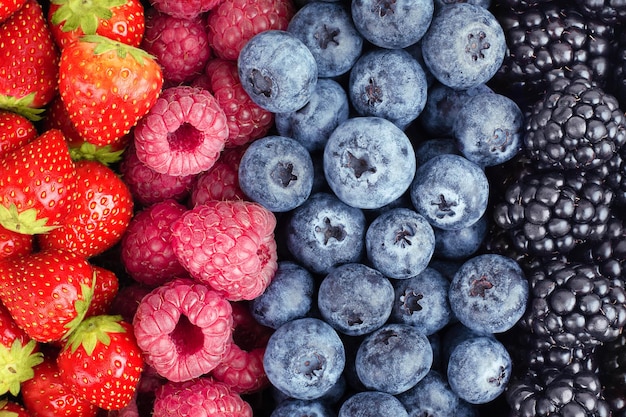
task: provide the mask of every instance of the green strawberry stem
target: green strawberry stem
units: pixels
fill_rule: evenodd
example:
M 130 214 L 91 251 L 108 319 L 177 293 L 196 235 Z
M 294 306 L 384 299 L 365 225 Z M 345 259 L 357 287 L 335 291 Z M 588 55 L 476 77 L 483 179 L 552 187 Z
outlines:
M 85 35 L 79 39 L 84 42 L 95 43 L 94 54 L 97 55 L 103 54 L 110 51 L 115 51 L 119 57 L 123 59 L 129 54 L 134 59 L 142 65 L 146 59 L 156 59 L 151 54 L 140 48 L 135 47 L 119 42 L 113 40 L 103 36 L 97 35 Z
M 0 344 L 0 395 L 6 394 L 7 392 L 16 397 L 20 390 L 21 383 L 34 377 L 34 367 L 43 362 L 44 358 L 42 352 L 33 352 L 37 346 L 36 340 L 30 340 L 24 347 L 19 339 L 15 339 L 10 348 Z
M 111 18 L 113 14 L 111 9 L 126 4 L 126 0 L 51 0 L 51 3 L 60 6 L 53 14 L 51 20 L 52 24 L 57 25 L 63 24 L 62 31 L 67 32 L 80 28 L 84 34 L 89 35 L 95 34 L 98 28 L 100 20 L 107 20 Z
M 46 233 L 60 226 L 52 226 L 48 225 L 48 218 L 38 218 L 38 209 L 32 208 L 19 212 L 15 204 L 11 204 L 7 207 L 0 205 L 0 225 L 8 230 L 23 234 L 32 235 Z
M 120 161 L 124 150 L 113 151 L 111 145 L 99 146 L 88 142 L 84 142 L 80 146 L 70 147 L 70 154 L 73 161 L 88 160 L 95 160 L 107 166 Z
M 61 340 L 71 337 L 71 335 L 77 331 L 85 319 L 86 314 L 92 301 L 95 289 L 96 281 L 96 273 L 94 270 L 91 286 L 80 283 L 82 297 L 76 301 L 74 305 L 75 307 L 76 315 L 73 320 L 67 323 L 64 327 L 68 329 Z
M 42 114 L 46 109 L 36 108 L 32 106 L 35 98 L 35 93 L 31 93 L 21 98 L 5 95 L 0 95 L 0 108 L 9 111 L 19 114 L 34 122 L 42 119 Z
M 116 315 L 99 315 L 86 318 L 69 337 L 65 346 L 66 349 L 70 349 L 73 354 L 81 345 L 87 354 L 91 355 L 99 343 L 109 346 L 111 340 L 109 334 L 114 333 L 125 333 L 125 329 L 120 323 L 122 316 Z

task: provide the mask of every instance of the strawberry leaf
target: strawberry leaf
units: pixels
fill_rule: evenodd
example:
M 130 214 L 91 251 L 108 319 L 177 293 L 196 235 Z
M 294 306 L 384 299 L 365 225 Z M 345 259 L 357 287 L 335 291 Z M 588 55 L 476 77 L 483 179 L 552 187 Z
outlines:
M 100 146 L 87 142 L 83 142 L 80 146 L 70 147 L 70 154 L 73 161 L 86 160 L 95 160 L 107 166 L 120 161 L 124 150 L 112 151 L 112 145 Z
M 8 208 L 0 204 L 0 223 L 5 229 L 13 231 L 17 233 L 31 235 L 47 233 L 59 227 L 60 226 L 52 226 L 48 225 L 48 218 L 38 218 L 38 211 L 34 208 L 27 209 L 21 212 L 19 212 L 15 204 L 11 203 Z
M 63 24 L 62 29 L 65 33 L 80 28 L 84 34 L 91 35 L 96 33 L 100 20 L 107 20 L 111 18 L 113 14 L 110 8 L 121 6 L 127 3 L 125 0 L 93 0 L 89 1 L 81 0 L 52 0 L 52 3 L 60 6 L 52 15 L 51 22 L 55 25 Z
M 15 339 L 10 348 L 0 344 L 0 395 L 3 395 L 7 392 L 14 396 L 18 395 L 21 383 L 34 377 L 33 367 L 43 362 L 44 358 L 42 352 L 34 352 L 37 345 L 36 340 L 30 340 L 24 347 L 19 339 Z
M 92 278 L 91 287 L 83 283 L 80 284 L 81 290 L 81 298 L 75 301 L 74 307 L 75 305 L 76 316 L 64 326 L 68 330 L 61 339 L 68 338 L 80 325 L 83 322 L 88 309 L 92 301 L 95 289 L 96 279 L 96 272 L 94 271 Z
M 111 51 L 116 51 L 117 55 L 122 59 L 129 55 L 139 63 L 143 64 L 145 59 L 154 59 L 154 56 L 141 49 L 119 42 L 110 39 L 99 35 L 85 35 L 79 39 L 84 42 L 95 43 L 94 54 L 99 55 Z
M 111 340 L 109 335 L 112 333 L 125 333 L 125 329 L 120 323 L 122 317 L 118 315 L 114 316 L 110 315 L 99 315 L 86 318 L 70 336 L 64 349 L 71 349 L 71 353 L 75 353 L 78 348 L 82 346 L 86 352 L 90 357 L 99 343 L 109 346 Z
M 36 108 L 32 106 L 36 95 L 35 93 L 31 93 L 21 98 L 5 95 L 0 95 L 0 109 L 2 109 L 16 113 L 21 115 L 32 121 L 38 121 L 42 119 L 42 114 L 46 109 Z

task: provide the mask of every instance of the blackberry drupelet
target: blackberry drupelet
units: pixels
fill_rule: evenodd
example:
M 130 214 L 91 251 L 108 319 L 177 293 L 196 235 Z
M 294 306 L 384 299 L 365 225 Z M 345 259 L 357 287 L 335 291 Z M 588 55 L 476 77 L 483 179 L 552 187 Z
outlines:
M 626 106 L 626 31 L 622 28 L 617 38 L 613 60 L 613 73 L 611 78 L 611 82 L 607 86 L 610 92 L 615 95 L 622 106 Z
M 599 268 L 600 273 L 610 279 L 619 279 L 624 280 L 626 276 L 626 230 L 622 219 L 613 217 L 609 221 L 607 225 L 607 231 L 600 241 L 589 242 L 579 245 L 569 254 L 570 259 L 581 262 L 595 265 Z
M 616 98 L 589 80 L 581 77 L 572 78 L 558 77 L 551 81 L 549 90 L 542 100 L 537 101 L 527 116 L 524 137 L 525 151 L 531 160 L 535 161 L 539 169 L 552 169 L 581 170 L 598 169 L 609 162 L 620 150 L 626 142 L 626 118 Z
M 600 20 L 603 22 L 614 25 L 626 22 L 626 1 L 622 0 L 575 0 L 576 4 L 582 13 L 587 17 Z
M 626 391 L 624 388 L 626 385 L 626 334 L 621 334 L 616 340 L 606 343 L 598 349 L 599 369 L 600 379 L 604 386 L 604 391 L 606 399 L 613 413 L 613 417 L 622 417 L 626 416 Z
M 495 224 L 509 232 L 512 245 L 518 250 L 536 256 L 548 256 L 569 253 L 578 243 L 599 239 L 605 234 L 610 216 L 610 208 L 614 194 L 601 180 L 595 176 L 576 171 L 569 172 L 550 170 L 530 173 L 523 173 L 506 189 L 502 201 L 495 203 L 493 214 Z

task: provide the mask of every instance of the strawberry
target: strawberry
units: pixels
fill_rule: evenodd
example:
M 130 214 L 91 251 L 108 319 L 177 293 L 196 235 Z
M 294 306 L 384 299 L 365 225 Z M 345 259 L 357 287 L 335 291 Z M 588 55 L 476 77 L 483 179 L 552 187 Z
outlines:
M 101 408 L 107 410 L 118 410 L 129 404 L 133 398 L 143 369 L 143 358 L 135 338 L 132 325 L 122 320 L 121 316 L 100 315 L 86 318 L 70 336 L 57 358 L 61 378 L 76 393 Z
M 48 19 L 53 37 L 58 47 L 62 49 L 67 45 L 77 40 L 84 35 L 92 35 L 97 34 L 138 48 L 142 40 L 145 28 L 144 9 L 140 0 L 94 0 L 90 1 L 78 0 L 52 0 L 48 12 Z
M 24 407 L 22 407 L 19 403 L 5 399 L 0 400 L 0 417 L 33 417 Z
M 6 308 L 0 303 L 0 396 L 8 392 L 15 397 L 20 392 L 21 384 L 34 376 L 33 367 L 37 365 L 43 361 L 43 355 L 37 350 L 38 346 L 37 342 L 31 339 L 15 322 Z
M 92 298 L 94 283 L 92 266 L 82 257 L 75 253 L 63 250 L 49 249 L 23 256 L 0 261 L 0 300 L 8 310 L 16 324 L 31 338 L 41 342 L 59 341 L 67 337 L 78 325 L 84 317 Z
M 32 252 L 33 248 L 33 236 L 12 231 L 0 226 L 0 259 L 4 259 L 16 256 L 26 255 Z
M 99 146 L 104 146 L 115 142 L 128 133 L 156 102 L 163 84 L 162 68 L 151 56 L 141 49 L 119 43 L 98 35 L 87 35 L 62 50 L 59 67 L 59 92 L 70 119 L 78 132 L 86 141 Z
M 27 118 L 17 113 L 0 109 L 0 158 L 4 157 L 9 152 L 22 146 L 36 138 L 38 134 L 34 124 Z
M 76 187 L 76 175 L 75 164 L 71 159 L 68 147 L 61 132 L 57 130 L 49 130 L 34 140 L 6 155 L 0 162 L 0 225 L 9 230 L 26 234 L 43 233 L 61 225 L 73 200 L 73 194 Z
M 130 190 L 117 174 L 110 168 L 96 161 L 83 160 L 76 162 L 76 189 L 74 197 L 74 204 L 66 218 L 64 224 L 60 227 L 38 236 L 41 247 L 46 248 L 64 248 L 75 252 L 87 258 L 97 255 L 110 248 L 119 241 L 129 224 L 133 213 L 133 202 Z
M 98 412 L 98 408 L 86 400 L 71 392 L 71 389 L 65 384 L 61 378 L 55 357 L 47 355 L 42 363 L 38 365 L 34 368 L 34 377 L 24 382 L 22 388 L 22 396 L 24 405 L 29 412 L 38 417 L 92 417 L 96 416 Z
M 94 270 L 96 283 L 92 300 L 85 317 L 100 315 L 107 313 L 114 300 L 117 295 L 119 288 L 119 281 L 116 274 L 112 271 L 96 265 L 92 265 Z
M 37 118 L 37 109 L 41 109 L 49 103 L 56 93 L 59 56 L 40 4 L 35 0 L 27 0 L 23 6 L 9 18 L 0 25 L 0 108 L 14 110 L 33 118 Z

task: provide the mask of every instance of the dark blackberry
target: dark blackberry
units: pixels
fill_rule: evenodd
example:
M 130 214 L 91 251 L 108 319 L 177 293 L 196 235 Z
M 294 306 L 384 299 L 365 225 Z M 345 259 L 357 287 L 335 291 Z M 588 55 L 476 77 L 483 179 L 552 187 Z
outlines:
M 617 218 L 612 218 L 607 225 L 607 231 L 602 239 L 598 241 L 590 242 L 576 246 L 569 255 L 570 259 L 580 262 L 596 265 L 601 274 L 611 279 L 620 279 L 624 280 L 626 276 L 626 229 L 621 219 Z
M 613 74 L 611 81 L 607 86 L 610 92 L 615 95 L 622 106 L 626 106 L 626 30 L 622 29 L 619 34 L 615 48 L 615 52 L 613 61 L 614 65 Z
M 621 334 L 616 340 L 606 343 L 599 348 L 597 356 L 600 368 L 599 370 L 600 378 L 605 387 L 605 396 L 613 413 L 613 417 L 626 417 L 626 334 Z
M 599 239 L 605 234 L 610 214 L 610 208 L 613 198 L 613 193 L 599 178 L 577 171 L 540 171 L 528 174 L 523 174 L 506 189 L 502 201 L 496 203 L 493 210 L 493 218 L 496 225 L 507 230 L 515 249 L 536 256 L 548 256 L 569 253 L 578 243 Z
M 616 98 L 586 78 L 576 78 L 558 77 L 551 81 L 549 91 L 532 108 L 526 119 L 524 138 L 525 151 L 531 160 L 535 161 L 539 169 L 570 169 L 581 170 L 598 169 L 609 163 L 616 153 L 620 151 L 626 141 L 626 118 Z
M 580 63 L 587 65 L 592 70 L 594 81 L 603 86 L 609 74 L 614 51 L 614 41 L 615 31 L 613 26 L 600 21 L 587 18 L 580 13 L 574 4 L 567 2 L 540 2 L 534 1 L 535 5 L 528 8 L 497 7 L 494 12 L 504 30 L 508 48 L 502 66 L 493 78 L 492 83 L 505 94 L 522 103 L 534 103 L 546 89 L 549 83 L 546 77 L 551 71 L 570 68 Z
M 596 19 L 612 25 L 621 23 L 626 21 L 626 0 L 575 0 L 576 4 L 584 15 L 592 19 Z

